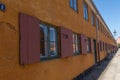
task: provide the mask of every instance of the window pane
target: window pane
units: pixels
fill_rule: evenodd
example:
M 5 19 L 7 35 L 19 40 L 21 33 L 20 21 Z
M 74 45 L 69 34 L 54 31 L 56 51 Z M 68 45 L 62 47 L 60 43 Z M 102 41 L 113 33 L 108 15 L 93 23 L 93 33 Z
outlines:
M 74 0 L 74 10 L 77 11 L 77 0 Z
M 41 56 L 42 57 L 47 57 L 48 55 L 48 46 L 47 48 L 48 42 L 47 44 L 48 38 L 48 30 L 46 26 L 41 24 L 40 27 L 40 38 L 41 42 L 40 40 L 41 51 L 40 49 L 41 53 L 40 52 Z
M 79 53 L 79 39 L 77 34 L 76 37 L 76 53 Z
M 76 53 L 75 47 L 75 43 L 73 43 L 73 52 Z
M 86 4 L 86 20 L 88 20 L 88 8 Z
M 73 34 L 73 51 L 75 54 L 75 34 Z
M 50 41 L 56 41 L 56 32 L 54 28 L 50 28 Z
M 85 2 L 83 7 L 84 9 L 84 16 L 85 20 L 88 20 L 88 7 L 86 3 Z
M 56 56 L 57 54 L 57 43 L 56 42 L 57 40 L 56 35 L 57 37 L 56 29 L 52 27 L 50 27 L 49 31 L 50 29 L 50 35 L 49 33 L 50 37 L 50 44 L 49 42 L 50 46 L 48 47 L 50 47 L 49 54 L 49 56 Z
M 46 25 L 41 24 L 40 27 L 41 32 L 40 30 L 41 34 L 40 33 L 41 36 L 41 40 L 46 41 L 48 40 L 48 29 Z
M 80 52 L 79 49 L 80 48 L 79 45 L 79 40 L 78 35 L 74 33 L 73 36 L 73 50 L 75 54 Z
M 47 57 L 48 55 L 48 49 L 47 45 L 48 45 L 47 41 L 41 41 L 41 46 L 40 44 L 41 50 L 40 49 L 41 53 L 40 52 L 41 56 L 42 57 Z
M 77 45 L 76 43 L 76 53 L 79 53 L 78 43 Z
M 70 0 L 70 7 L 73 8 L 73 0 Z
M 96 17 L 96 25 L 98 31 L 98 19 Z
M 49 56 L 56 56 L 57 54 L 57 46 L 56 42 L 50 42 L 50 50 L 49 54 L 50 52 Z
M 92 25 L 94 25 L 94 13 L 92 11 Z
M 90 52 L 91 50 L 91 42 L 90 38 L 87 38 L 87 52 Z
M 77 2 L 77 0 L 68 0 L 71 2 L 69 3 L 71 8 L 75 11 L 79 10 L 78 9 Z
M 84 3 L 84 18 L 86 18 L 86 8 Z

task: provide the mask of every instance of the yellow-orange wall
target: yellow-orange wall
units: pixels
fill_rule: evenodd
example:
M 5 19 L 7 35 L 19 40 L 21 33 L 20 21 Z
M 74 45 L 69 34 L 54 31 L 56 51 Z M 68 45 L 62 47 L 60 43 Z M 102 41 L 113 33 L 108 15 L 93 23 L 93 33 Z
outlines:
M 84 20 L 83 15 L 83 5 L 82 0 L 78 0 L 78 13 L 77 13 L 70 8 L 69 5 L 69 0 L 28 0 L 2 0 L 1 2 L 5 4 L 6 6 L 6 11 L 4 12 L 0 11 L 0 80 L 70 80 L 75 77 L 88 68 L 93 65 L 94 65 L 94 54 L 92 53 L 85 55 L 81 55 L 73 56 L 66 58 L 59 58 L 51 60 L 44 61 L 40 61 L 39 63 L 30 64 L 30 65 L 21 66 L 19 63 L 19 14 L 20 12 L 23 13 L 33 16 L 37 18 L 41 21 L 45 22 L 58 26 L 62 26 L 66 27 L 70 29 L 74 32 L 78 33 L 82 33 L 89 37 L 96 39 L 96 28 L 92 26 L 91 21 L 91 10 L 89 7 L 89 20 L 87 21 Z M 107 39 L 104 37 L 103 37 L 106 42 L 108 42 Z M 112 42 L 111 39 L 109 42 Z

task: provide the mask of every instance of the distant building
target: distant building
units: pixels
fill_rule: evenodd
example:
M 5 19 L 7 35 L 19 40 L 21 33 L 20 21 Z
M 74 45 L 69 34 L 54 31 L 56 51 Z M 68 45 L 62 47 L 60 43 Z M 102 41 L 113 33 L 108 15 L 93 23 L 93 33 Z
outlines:
M 0 2 L 4 4 L 4 7 L 1 7 L 0 14 L 0 80 L 71 80 L 78 75 L 99 62 L 105 58 L 107 54 L 117 51 L 117 45 L 115 40 L 111 32 L 92 1 L 93 0 L 1 0 Z
M 118 37 L 116 41 L 117 41 L 117 44 L 120 44 L 120 37 Z

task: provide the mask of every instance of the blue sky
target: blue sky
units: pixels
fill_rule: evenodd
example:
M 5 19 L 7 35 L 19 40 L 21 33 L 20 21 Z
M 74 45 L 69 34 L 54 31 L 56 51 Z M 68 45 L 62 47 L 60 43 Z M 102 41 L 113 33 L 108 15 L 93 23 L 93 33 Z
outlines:
M 113 37 L 118 38 L 120 35 L 120 0 L 93 0 L 93 1 L 95 4 L 101 15 L 105 21 L 112 33 L 112 35 L 115 29 L 117 33 L 116 36 Z

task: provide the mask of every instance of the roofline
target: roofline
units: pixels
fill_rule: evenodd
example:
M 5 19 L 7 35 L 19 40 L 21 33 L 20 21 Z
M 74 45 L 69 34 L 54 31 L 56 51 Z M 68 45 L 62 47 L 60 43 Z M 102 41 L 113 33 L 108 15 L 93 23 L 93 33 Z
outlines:
M 95 9 L 97 13 L 100 17 L 108 30 L 111 35 L 113 39 L 115 39 L 108 26 L 102 17 L 100 13 L 96 7 L 96 6 L 92 0 L 90 0 L 90 1 Z

